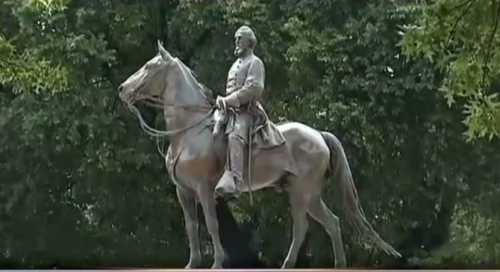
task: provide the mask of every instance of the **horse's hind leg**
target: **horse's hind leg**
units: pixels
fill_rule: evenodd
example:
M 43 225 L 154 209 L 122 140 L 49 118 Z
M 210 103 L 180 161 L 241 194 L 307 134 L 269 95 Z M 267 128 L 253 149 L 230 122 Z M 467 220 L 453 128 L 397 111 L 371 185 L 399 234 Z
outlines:
M 307 209 L 308 213 L 312 217 L 317 221 L 323 226 L 330 237 L 334 253 L 335 263 L 336 268 L 346 268 L 346 260 L 343 245 L 340 228 L 339 219 L 330 211 L 321 198 L 320 194 L 312 198 Z
M 302 191 L 298 183 L 297 184 L 298 180 L 293 180 L 289 190 L 289 195 L 291 208 L 291 212 L 293 220 L 293 233 L 292 242 L 290 247 L 286 258 L 282 266 L 283 269 L 289 268 L 293 268 L 295 266 L 299 250 L 303 242 L 308 229 L 307 212 L 307 208 L 309 204 L 309 197 L 306 192 Z

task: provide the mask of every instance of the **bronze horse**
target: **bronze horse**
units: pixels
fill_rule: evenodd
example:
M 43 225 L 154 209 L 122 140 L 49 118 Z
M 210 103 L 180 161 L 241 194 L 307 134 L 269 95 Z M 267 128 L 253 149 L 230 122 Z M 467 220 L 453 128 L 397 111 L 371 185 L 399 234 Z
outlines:
M 215 205 L 214 189 L 224 170 L 224 151 L 226 142 L 221 138 L 214 138 L 212 132 L 215 111 L 214 98 L 210 90 L 198 82 L 189 68 L 178 59 L 174 57 L 158 42 L 159 53 L 132 75 L 119 87 L 120 97 L 130 110 L 137 116 L 142 127 L 148 134 L 155 136 L 168 136 L 170 143 L 165 159 L 168 172 L 176 186 L 177 195 L 183 211 L 187 235 L 189 240 L 190 258 L 186 268 L 193 268 L 199 266 L 201 259 L 200 243 L 198 236 L 198 222 L 196 214 L 196 200 L 202 205 L 207 228 L 212 240 L 214 251 L 214 258 L 212 268 L 222 268 L 225 255 L 219 236 Z M 387 253 L 396 256 L 401 255 L 381 238 L 366 219 L 360 204 L 346 155 L 340 141 L 332 133 L 319 131 L 304 124 L 295 122 L 276 125 L 286 140 L 286 147 L 296 164 L 297 173 L 293 174 L 289 173 L 280 161 L 284 161 L 283 154 L 265 150 L 258 153 L 252 153 L 251 182 L 251 189 L 247 188 L 247 192 L 273 186 L 284 181 L 287 186 L 293 221 L 293 239 L 282 268 L 291 268 L 295 265 L 299 249 L 305 237 L 308 227 L 307 213 L 323 226 L 331 239 L 336 267 L 345 267 L 346 263 L 338 217 L 333 214 L 325 204 L 321 197 L 325 175 L 329 172 L 337 177 L 347 218 L 358 233 L 370 238 L 380 248 Z M 160 131 L 152 128 L 146 124 L 134 104 L 141 100 L 162 108 L 168 131 Z

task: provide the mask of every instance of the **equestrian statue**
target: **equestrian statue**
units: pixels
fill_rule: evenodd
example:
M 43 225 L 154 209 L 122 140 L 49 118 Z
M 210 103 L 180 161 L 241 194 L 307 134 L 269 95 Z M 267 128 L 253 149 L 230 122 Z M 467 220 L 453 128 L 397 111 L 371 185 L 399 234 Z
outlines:
M 343 207 L 349 223 L 360 234 L 372 240 L 380 249 L 393 256 L 401 256 L 398 252 L 381 238 L 366 219 L 360 204 L 346 155 L 340 141 L 331 133 L 317 130 L 300 122 L 289 122 L 277 125 L 271 122 L 259 101 L 265 89 L 265 69 L 263 61 L 253 53 L 258 40 L 250 26 L 242 26 L 235 33 L 235 60 L 228 73 L 226 95 L 215 98 L 210 89 L 199 82 L 191 69 L 180 60 L 172 55 L 158 41 L 158 53 L 119 86 L 119 97 L 136 116 L 143 130 L 151 136 L 168 138 L 170 144 L 165 156 L 167 170 L 176 187 L 177 196 L 182 208 L 189 243 L 190 255 L 186 269 L 200 266 L 201 256 L 196 209 L 197 201 L 201 204 L 207 227 L 214 249 L 212 268 L 222 268 L 225 255 L 219 236 L 215 205 L 215 195 L 236 198 L 242 193 L 255 191 L 265 188 L 283 186 L 288 191 L 293 223 L 292 242 L 281 268 L 293 268 L 301 245 L 308 229 L 307 213 L 322 225 L 331 239 L 336 267 L 347 267 L 338 217 L 331 212 L 321 197 L 325 176 L 330 173 L 335 175 L 339 184 Z M 154 129 L 146 123 L 136 105 L 138 101 L 163 110 L 167 131 Z

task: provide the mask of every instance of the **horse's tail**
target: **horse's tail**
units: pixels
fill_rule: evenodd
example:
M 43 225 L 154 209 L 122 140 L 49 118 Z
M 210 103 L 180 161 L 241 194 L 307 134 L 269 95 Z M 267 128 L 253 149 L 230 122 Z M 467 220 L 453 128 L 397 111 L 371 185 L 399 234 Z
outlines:
M 358 234 L 369 238 L 381 249 L 388 254 L 400 257 L 402 256 L 390 245 L 381 238 L 365 217 L 364 213 L 359 201 L 357 192 L 346 155 L 339 139 L 331 133 L 327 132 L 320 132 L 322 135 L 330 151 L 330 164 L 329 169 L 332 174 L 339 179 L 340 187 L 340 192 L 342 201 L 342 205 L 349 223 Z

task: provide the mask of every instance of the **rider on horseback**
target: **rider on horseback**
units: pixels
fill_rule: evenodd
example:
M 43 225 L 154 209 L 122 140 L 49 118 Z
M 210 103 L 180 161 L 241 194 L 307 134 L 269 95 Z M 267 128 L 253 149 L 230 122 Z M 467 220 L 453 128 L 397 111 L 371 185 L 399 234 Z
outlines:
M 265 71 L 264 65 L 260 58 L 255 55 L 253 51 L 257 43 L 256 37 L 253 31 L 247 26 L 242 26 L 235 32 L 235 43 L 236 47 L 234 53 L 237 59 L 233 64 L 228 74 L 226 90 L 226 97 L 217 97 L 217 105 L 219 109 L 224 109 L 231 108 L 232 114 L 232 121 L 228 125 L 228 150 L 229 155 L 226 161 L 226 169 L 214 191 L 219 195 L 230 195 L 238 198 L 243 185 L 243 177 L 245 160 L 244 153 L 246 144 L 249 144 L 249 134 L 256 114 L 262 114 L 267 117 L 262 107 L 258 101 L 264 89 Z

